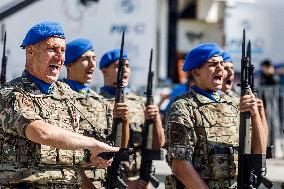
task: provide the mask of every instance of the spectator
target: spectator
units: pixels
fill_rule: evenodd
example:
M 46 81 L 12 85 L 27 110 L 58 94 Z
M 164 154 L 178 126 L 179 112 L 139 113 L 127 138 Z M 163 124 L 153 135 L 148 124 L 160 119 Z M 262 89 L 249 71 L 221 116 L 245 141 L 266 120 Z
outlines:
M 275 74 L 275 70 L 270 60 L 268 59 L 267 59 L 263 61 L 262 60 L 261 67 L 260 84 L 261 86 L 266 85 L 266 86 L 270 86 L 274 85 L 279 84 L 279 80 Z

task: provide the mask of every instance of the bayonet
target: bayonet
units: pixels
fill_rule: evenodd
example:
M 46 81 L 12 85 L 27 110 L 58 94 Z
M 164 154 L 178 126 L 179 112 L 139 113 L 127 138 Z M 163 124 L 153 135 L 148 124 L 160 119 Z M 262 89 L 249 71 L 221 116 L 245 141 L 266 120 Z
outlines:
M 6 55 L 6 30 L 4 33 L 3 48 L 3 54 L 2 58 L 1 71 L 0 86 L 0 87 L 4 87 L 3 86 L 6 82 L 6 75 L 7 59 L 8 59 Z

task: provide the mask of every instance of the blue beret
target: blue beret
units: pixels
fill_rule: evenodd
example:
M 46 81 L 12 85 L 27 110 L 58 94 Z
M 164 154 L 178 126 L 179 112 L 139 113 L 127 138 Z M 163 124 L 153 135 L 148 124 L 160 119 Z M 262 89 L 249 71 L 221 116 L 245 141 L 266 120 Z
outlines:
M 35 25 L 29 30 L 24 39 L 21 46 L 22 47 L 24 48 L 29 45 L 32 45 L 48 38 L 49 37 L 54 37 L 65 38 L 63 30 L 60 24 L 55 22 L 51 22 L 45 21 L 47 22 L 42 22 Z
M 221 54 L 222 57 L 224 62 L 229 62 L 233 63 L 233 61 L 230 56 L 227 52 L 223 51 Z
M 64 66 L 65 65 L 67 65 L 77 60 L 83 54 L 87 51 L 92 50 L 93 50 L 93 46 L 91 41 L 87 39 L 77 39 L 67 43 L 66 47 L 65 58 Z
M 201 44 L 193 49 L 187 53 L 184 63 L 183 67 L 183 71 L 189 71 L 199 67 L 200 66 L 213 56 L 216 55 L 220 55 L 221 51 L 220 47 L 217 44 L 213 43 L 203 43 L 205 44 Z
M 118 60 L 119 60 L 120 56 L 120 49 L 116 49 L 109 51 L 105 53 L 102 57 L 100 61 L 100 66 L 99 64 L 100 69 L 102 69 L 108 66 Z M 125 51 L 123 53 L 123 58 L 126 59 L 127 59 L 127 55 Z

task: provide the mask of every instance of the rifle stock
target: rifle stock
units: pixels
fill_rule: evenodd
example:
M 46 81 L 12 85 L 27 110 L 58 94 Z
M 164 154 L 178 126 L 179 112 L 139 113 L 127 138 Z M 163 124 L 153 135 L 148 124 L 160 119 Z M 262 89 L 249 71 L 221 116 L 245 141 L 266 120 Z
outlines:
M 142 154 L 141 152 L 142 157 L 141 161 L 140 178 L 145 181 L 147 182 L 151 182 L 156 189 L 159 185 L 159 180 L 154 176 L 155 172 L 155 170 L 152 164 L 154 159 L 155 160 L 161 160 L 165 157 L 164 156 L 163 150 L 159 149 L 155 150 L 156 149 L 152 149 L 153 139 L 153 130 L 154 126 L 153 124 L 153 120 L 146 120 L 145 124 L 142 131 Z M 146 105 L 146 106 L 154 104 L 154 100 L 152 92 L 153 84 L 153 78 L 154 74 L 151 70 L 153 53 L 153 49 L 151 49 L 149 67 L 147 86 L 146 92 L 145 93 L 147 98 Z

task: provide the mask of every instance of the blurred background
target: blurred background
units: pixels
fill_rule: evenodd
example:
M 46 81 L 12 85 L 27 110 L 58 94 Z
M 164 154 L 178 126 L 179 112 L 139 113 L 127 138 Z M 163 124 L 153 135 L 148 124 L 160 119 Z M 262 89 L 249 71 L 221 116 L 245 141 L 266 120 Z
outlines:
M 29 28 L 40 21 L 55 21 L 61 23 L 65 32 L 67 42 L 77 38 L 87 38 L 93 41 L 98 64 L 103 53 L 111 49 L 120 47 L 122 30 L 126 30 L 125 47 L 130 59 L 132 74 L 130 81 L 130 88 L 143 96 L 147 78 L 150 49 L 154 48 L 154 56 L 153 67 L 155 74 L 155 99 L 161 108 L 161 112 L 165 111 L 170 100 L 168 97 L 174 87 L 187 82 L 188 75 L 181 71 L 184 55 L 197 44 L 205 42 L 216 42 L 233 57 L 236 75 L 235 85 L 237 84 L 240 69 L 242 29 L 246 29 L 247 38 L 252 41 L 252 62 L 256 68 L 256 84 L 259 96 L 265 103 L 270 132 L 269 144 L 275 146 L 276 159 L 268 161 L 268 177 L 279 183 L 276 187 L 281 188 L 281 182 L 284 182 L 284 136 L 283 132 L 284 126 L 284 51 L 283 47 L 284 41 L 284 0 L 269 1 L 265 0 L 0 0 L 0 52 L 2 52 L 4 31 L 7 31 L 6 55 L 8 56 L 7 75 L 8 81 L 21 75 L 24 69 L 25 57 L 25 51 L 20 46 Z M 103 79 L 99 69 L 97 69 L 91 87 L 97 90 L 103 85 Z M 161 178 L 170 171 L 166 165 L 160 164 L 161 168 L 157 171 Z M 65 78 L 66 70 L 63 70 L 60 78 Z M 234 90 L 239 91 L 237 85 Z

